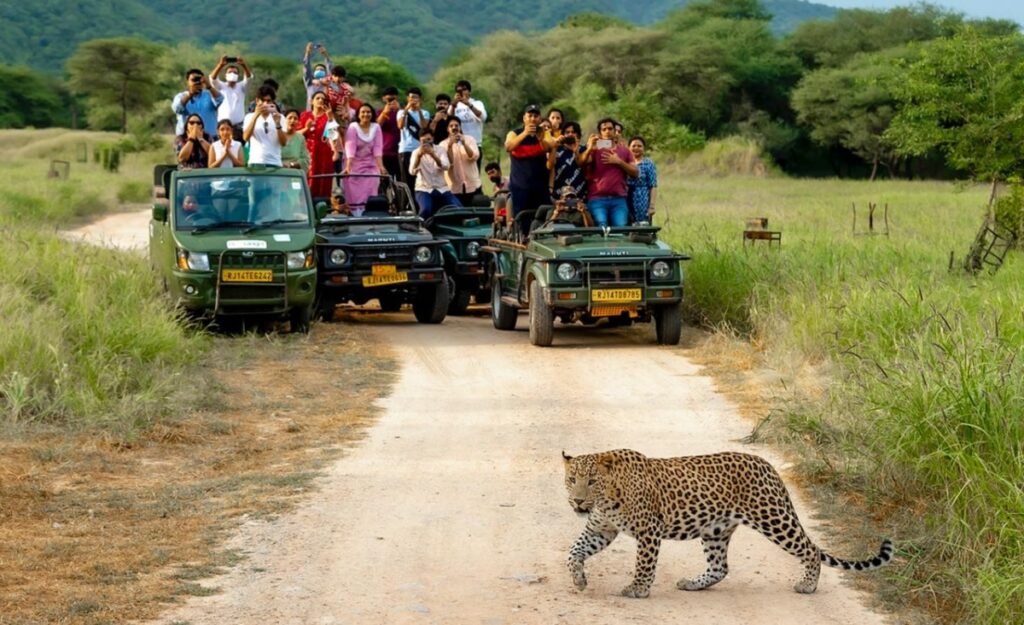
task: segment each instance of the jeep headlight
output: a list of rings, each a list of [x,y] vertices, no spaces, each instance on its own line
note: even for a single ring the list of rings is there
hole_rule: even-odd
[[[651,266],[651,274],[652,278],[660,280],[666,279],[670,277],[672,272],[669,264],[664,261],[656,261]]]
[[[421,246],[416,249],[414,257],[415,262],[422,264],[427,263],[431,260],[433,255],[431,249],[426,246]]]
[[[567,281],[572,281],[577,279],[579,273],[577,268],[574,264],[568,263],[562,263],[557,266],[556,273],[560,280]]]
[[[347,252],[343,249],[332,249],[329,255],[330,262],[335,265],[344,265],[347,261]]]
[[[480,247],[480,243],[476,241],[473,241],[468,243],[466,250],[467,257],[472,258],[477,258],[479,255]]]
[[[312,267],[312,250],[304,250],[306,251],[293,252],[287,253],[287,266],[289,270],[295,270]]]
[[[177,252],[178,267],[183,270],[200,271],[209,271],[210,267],[209,262],[209,257],[207,253],[202,253],[190,252],[186,250],[180,249]]]

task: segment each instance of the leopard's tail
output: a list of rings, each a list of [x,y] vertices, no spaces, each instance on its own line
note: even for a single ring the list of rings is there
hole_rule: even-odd
[[[823,551],[820,557],[823,564],[830,567],[848,570],[864,571],[876,569],[885,566],[891,561],[893,552],[893,542],[887,539],[882,542],[879,554],[870,559],[858,561],[850,561],[837,558]]]

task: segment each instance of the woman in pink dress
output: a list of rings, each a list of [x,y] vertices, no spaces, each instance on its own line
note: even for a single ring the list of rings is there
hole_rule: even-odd
[[[380,125],[373,121],[374,113],[370,104],[362,104],[357,110],[357,121],[350,124],[346,132],[345,141],[346,162],[344,174],[374,174],[374,178],[360,176],[345,178],[344,183],[346,201],[355,216],[362,214],[367,198],[377,193],[381,181],[376,175],[388,175],[382,160],[383,138]]]
[[[311,177],[317,175],[334,173],[334,150],[332,144],[325,135],[325,129],[328,123],[333,120],[333,113],[328,105],[328,96],[322,92],[318,92],[313,95],[312,102],[312,111],[304,111],[300,117],[298,127],[305,130],[307,148],[311,157],[310,167],[308,172],[311,195],[315,198],[326,198],[331,195],[332,177]]]

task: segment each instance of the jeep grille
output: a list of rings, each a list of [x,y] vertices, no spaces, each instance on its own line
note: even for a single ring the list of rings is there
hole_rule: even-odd
[[[393,264],[397,266],[411,266],[413,253],[417,246],[409,245],[402,246],[377,246],[357,247],[353,248],[354,254],[354,264],[359,267],[365,267],[376,264]]]

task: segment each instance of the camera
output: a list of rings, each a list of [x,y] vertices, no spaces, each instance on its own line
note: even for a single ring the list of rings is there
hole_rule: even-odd
[[[572,197],[572,196],[565,199],[565,203],[567,208],[573,210],[577,208],[579,201],[577,197]]]
[[[202,82],[203,78],[202,76],[198,75],[192,75],[189,81],[193,84],[198,84]]]
[[[230,63],[236,63],[238,60],[238,58],[233,56],[228,56],[230,57],[225,57],[225,62]]]

